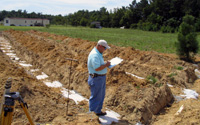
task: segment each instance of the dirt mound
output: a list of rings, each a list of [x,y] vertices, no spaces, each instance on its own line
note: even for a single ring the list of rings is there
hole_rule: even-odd
[[[69,101],[69,107],[70,107],[68,111],[69,117],[66,113],[67,99],[62,96],[60,92],[57,88],[50,88],[48,87],[43,83],[35,78],[24,69],[10,60],[8,56],[6,56],[0,49],[0,81],[1,87],[0,91],[1,95],[1,100],[4,93],[5,88],[4,87],[6,82],[8,78],[12,78],[12,86],[10,91],[13,92],[19,92],[23,99],[28,105],[28,111],[29,111],[33,121],[36,123],[41,123],[45,124],[50,123],[58,125],[71,124],[71,125],[76,124],[87,124],[94,125],[99,124],[99,121],[95,114],[90,114],[91,117],[88,118],[88,114],[85,112],[89,110],[88,109],[87,103],[83,103],[79,105],[76,105],[74,101]],[[21,125],[29,123],[25,113],[21,107],[20,106],[17,100],[15,102],[15,106],[13,118],[12,125]],[[1,105],[3,102],[0,103]]]
[[[189,63],[180,60],[175,56],[171,56],[168,54],[163,54],[155,52],[150,52],[140,51],[130,47],[121,47],[110,45],[111,49],[104,54],[105,60],[109,60],[115,57],[119,57],[125,60],[122,63],[108,70],[107,81],[107,86],[105,102],[105,106],[119,113],[122,117],[121,119],[127,123],[134,124],[140,121],[146,124],[153,123],[155,115],[158,115],[163,108],[171,105],[171,103],[174,99],[171,90],[167,85],[168,84],[174,85],[176,87],[191,87],[194,82],[197,78],[194,73],[195,66]],[[88,98],[90,95],[87,83],[88,74],[87,67],[87,57],[89,53],[96,44],[95,42],[91,42],[86,40],[70,38],[65,36],[56,35],[37,31],[26,31],[28,32],[10,30],[5,32],[4,33],[11,42],[17,55],[22,59],[33,65],[35,69],[40,69],[53,79],[62,82],[67,89],[70,67],[72,71],[71,80],[71,88],[82,94],[84,96]],[[27,100],[30,96],[35,100],[39,98],[48,100],[59,101],[64,105],[66,104],[66,100],[61,102],[62,99],[57,91],[51,88],[43,87],[39,89],[43,84],[29,76],[24,76],[28,79],[32,79],[27,83],[31,84],[31,88],[26,84],[21,84],[17,83],[18,90],[23,90],[24,96]],[[37,114],[34,118],[35,121],[44,122],[56,120],[56,121],[62,117],[58,117],[64,115],[61,108],[58,107],[57,103],[54,104],[52,109],[49,109],[48,101],[44,101],[45,110],[52,113],[43,112],[41,111],[36,112],[34,108],[30,109],[32,114]],[[6,72],[7,68],[3,68],[1,73],[5,76],[12,72]],[[71,67],[71,61],[66,59],[67,58],[79,60],[77,62],[73,62]],[[133,76],[139,76],[145,79],[141,79]],[[80,107],[73,104],[70,105],[73,107]],[[71,121],[79,119],[75,117]],[[2,83],[4,83],[7,77],[6,76]],[[2,68],[6,64],[1,64]],[[45,95],[40,95],[41,92]],[[38,119],[42,117],[43,119]]]

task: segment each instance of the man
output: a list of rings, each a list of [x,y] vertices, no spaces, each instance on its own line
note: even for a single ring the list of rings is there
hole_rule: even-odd
[[[107,67],[110,66],[110,62],[108,61],[106,62],[105,63],[102,55],[105,50],[110,48],[105,40],[99,40],[96,46],[96,47],[93,48],[88,57],[88,62],[87,62],[89,73],[88,83],[90,87],[91,93],[91,95],[89,101],[89,109],[90,111],[94,111],[98,117],[99,116],[106,115],[106,112],[102,112],[101,109],[102,109],[105,95],[106,83],[106,79]]]

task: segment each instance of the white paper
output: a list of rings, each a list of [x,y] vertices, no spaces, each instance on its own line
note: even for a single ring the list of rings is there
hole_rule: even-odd
[[[116,57],[110,60],[111,65],[108,67],[111,68],[117,65],[123,61],[124,60],[118,57]]]

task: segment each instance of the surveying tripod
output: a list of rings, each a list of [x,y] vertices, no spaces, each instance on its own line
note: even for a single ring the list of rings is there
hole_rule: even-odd
[[[4,96],[2,100],[3,100],[1,104],[0,115],[0,121],[1,125],[11,125],[13,113],[14,112],[14,108],[15,100],[19,100],[17,101],[19,102],[27,117],[31,125],[35,125],[34,124],[31,118],[27,109],[28,109],[27,103],[24,102],[20,94],[18,93],[20,92],[10,92],[11,84],[12,82],[10,78],[9,78],[6,83],[5,87],[5,91]]]

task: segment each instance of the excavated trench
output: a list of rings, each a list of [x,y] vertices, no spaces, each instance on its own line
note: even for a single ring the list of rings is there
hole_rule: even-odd
[[[121,121],[125,121],[131,124],[136,124],[137,122],[141,122],[145,124],[151,124],[154,120],[154,116],[158,115],[160,111],[166,107],[170,107],[174,100],[174,97],[170,89],[167,84],[170,84],[179,87],[183,87],[187,88],[191,86],[197,78],[194,73],[195,65],[179,60],[179,59],[168,54],[162,54],[155,52],[150,52],[140,51],[130,47],[121,47],[110,45],[111,49],[106,51],[104,55],[104,60],[109,60],[115,57],[121,57],[124,61],[118,65],[108,70],[107,78],[106,95],[104,107],[106,107],[113,110],[121,115]],[[92,48],[97,44],[86,40],[71,38],[64,36],[41,32],[30,30],[32,31],[20,31],[10,30],[3,32],[4,36],[9,40],[18,56],[30,64],[36,69],[40,69],[52,79],[59,81],[67,88],[69,84],[69,72],[71,67],[71,72],[70,80],[71,78],[70,89],[71,89],[76,91],[85,97],[89,99],[90,91],[87,82],[88,77],[87,64],[87,57]],[[75,59],[79,62],[73,62],[71,66],[70,61],[65,58]],[[151,82],[154,80],[146,80],[149,76],[156,79],[156,82]],[[140,79],[129,74],[133,74],[140,77],[145,79]],[[179,70],[175,67],[182,67],[182,70]]]

